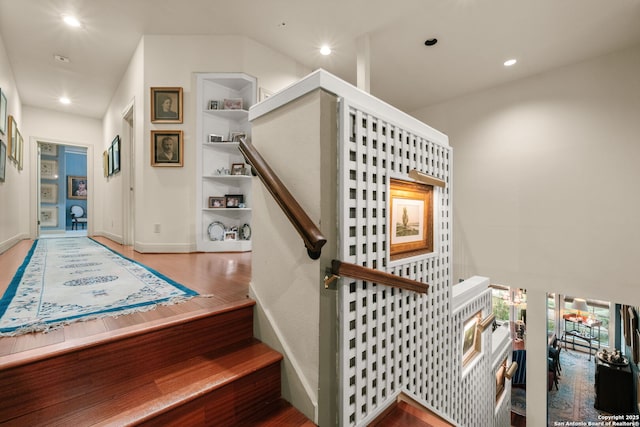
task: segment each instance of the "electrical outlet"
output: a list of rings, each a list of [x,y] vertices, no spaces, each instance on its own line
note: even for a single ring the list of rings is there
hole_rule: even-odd
[[[161,227],[161,225],[159,224],[154,224],[154,233],[160,233]]]

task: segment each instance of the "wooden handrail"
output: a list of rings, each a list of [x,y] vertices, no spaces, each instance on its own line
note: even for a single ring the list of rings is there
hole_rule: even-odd
[[[308,254],[312,260],[318,259],[321,254],[321,248],[326,243],[326,239],[315,224],[258,152],[253,145],[248,143],[244,138],[240,138],[239,148],[247,161],[253,168],[265,186],[269,191],[297,231],[303,240]]]
[[[399,288],[421,293],[426,293],[428,289],[429,285],[425,283],[420,282],[378,270],[336,260],[332,260],[331,269],[331,273],[334,277],[341,276],[345,276],[360,280],[368,281],[376,283]]]

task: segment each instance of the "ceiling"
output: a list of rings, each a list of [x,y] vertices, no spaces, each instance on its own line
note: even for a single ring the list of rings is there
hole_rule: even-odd
[[[600,55],[640,44],[640,0],[407,0],[261,0],[0,0],[0,31],[23,104],[98,118],[102,117],[137,45],[144,34],[229,34],[244,35],[285,54],[312,69],[323,68],[352,83],[356,83],[356,41],[368,38],[370,45],[370,85],[372,94],[405,111],[412,111],[422,107]],[[78,30],[63,25],[59,16],[65,13],[75,13],[84,24]],[[325,42],[333,47],[333,54],[324,58],[317,50]],[[519,59],[515,66],[506,69],[502,64],[508,58]],[[63,94],[72,99],[72,105],[62,105],[57,100]],[[53,58],[56,54],[69,57],[70,63],[60,63]],[[439,41],[435,46],[425,47],[424,40],[436,37]]]

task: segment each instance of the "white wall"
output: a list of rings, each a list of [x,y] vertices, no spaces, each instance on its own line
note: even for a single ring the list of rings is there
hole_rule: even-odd
[[[268,89],[274,91],[295,81],[309,72],[294,61],[252,40],[235,36],[175,36],[152,35],[144,37],[110,105],[104,120],[104,143],[108,144],[116,134],[122,134],[122,111],[135,99],[135,191],[136,195],[135,214],[135,249],[144,252],[185,252],[195,250],[195,139],[195,72],[220,72],[237,71],[256,76],[260,86],[263,79],[269,85]],[[182,130],[184,134],[184,166],[180,168],[166,168],[150,167],[150,130]],[[150,87],[183,87],[184,107],[184,122],[180,124],[150,124]],[[106,192],[104,209],[106,218],[112,218],[103,224],[104,233],[113,238],[123,235],[122,200],[125,176],[109,178],[105,184]],[[160,224],[160,233],[154,233],[154,224]],[[122,151],[123,157],[127,152],[126,148]]]
[[[29,223],[28,219],[29,207],[29,199],[24,195],[29,193],[29,139],[23,131],[21,100],[17,90],[13,72],[8,59],[3,40],[0,36],[0,88],[7,98],[7,115],[15,116],[18,127],[24,138],[24,151],[25,159],[23,163],[24,170],[19,171],[15,164],[7,158],[5,181],[0,183],[0,253],[8,249],[19,240],[29,237]],[[7,144],[7,135],[0,135],[0,139]]]
[[[102,125],[100,120],[56,111],[27,106],[23,106],[23,136],[29,143],[30,149],[29,170],[30,188],[35,190],[29,192],[30,198],[30,212],[29,229],[31,237],[35,237],[37,233],[37,219],[38,211],[36,194],[37,182],[37,172],[35,168],[37,161],[37,141],[81,146],[87,148],[87,167],[88,189],[87,210],[89,217],[89,234],[93,230],[94,218],[94,201],[98,199],[96,191],[96,180],[101,174],[101,168],[96,169],[91,163],[92,155],[100,150],[100,144],[102,132]],[[60,213],[59,221],[64,221],[64,213]]]
[[[528,289],[528,349],[535,354],[528,358],[528,378],[546,378],[545,291],[554,292],[639,305],[640,295],[637,290],[640,228],[636,220],[640,209],[640,193],[636,188],[640,175],[640,46],[542,74],[417,111],[413,115],[447,134],[454,149],[454,278],[465,278],[476,274],[491,277],[491,282]],[[527,390],[528,426],[546,425],[544,384],[535,384]]]
[[[121,171],[106,179],[101,172],[96,180],[101,196],[96,202],[96,210],[100,212],[97,218],[96,232],[122,244],[124,240],[124,215],[125,198],[128,194],[127,188],[131,183],[135,195],[144,194],[143,165],[146,149],[144,129],[142,124],[148,116],[144,116],[145,110],[144,71],[144,37],[138,45],[118,86],[103,119],[103,128],[101,138],[101,149],[96,151],[96,157],[93,163],[102,167],[102,152],[108,149],[114,138],[119,135],[121,139]],[[123,116],[129,108],[133,108],[133,118],[134,124],[133,135],[129,135],[128,126],[124,120]],[[137,216],[135,227],[144,227],[145,223],[142,216]],[[142,197],[139,197],[132,209],[135,211],[142,208]],[[133,177],[130,173],[132,160],[135,164]],[[132,151],[130,144],[135,144]],[[133,151],[133,160],[130,153]]]

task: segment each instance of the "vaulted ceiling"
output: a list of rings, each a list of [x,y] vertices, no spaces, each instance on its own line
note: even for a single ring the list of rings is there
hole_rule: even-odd
[[[640,44],[640,0],[399,0],[268,0],[0,0],[0,30],[23,104],[101,118],[141,36],[145,34],[226,34],[245,35],[289,56],[312,69],[323,68],[354,84],[356,79],[356,42],[368,38],[370,45],[370,80],[372,94],[404,110],[408,111],[614,51]],[[63,13],[75,13],[84,25],[75,31],[64,26],[60,18]],[[325,43],[332,45],[333,53],[328,56],[319,55],[318,48]],[[58,101],[63,92],[73,99],[73,105],[63,106]],[[519,61],[514,67],[504,67],[502,63],[512,57]],[[60,63],[53,58],[57,54],[70,58],[70,63]],[[438,44],[427,48],[424,41],[436,37]]]

